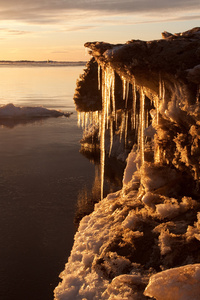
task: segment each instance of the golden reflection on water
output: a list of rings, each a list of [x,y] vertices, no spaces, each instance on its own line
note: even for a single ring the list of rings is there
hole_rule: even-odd
[[[17,67],[1,66],[0,69],[0,105],[4,105],[12,102],[14,105],[31,106],[39,106],[41,105],[50,108],[62,109],[66,107],[70,108],[74,110],[73,96],[76,85],[76,80],[82,72],[84,66],[70,67],[33,67],[29,66],[25,67]]]

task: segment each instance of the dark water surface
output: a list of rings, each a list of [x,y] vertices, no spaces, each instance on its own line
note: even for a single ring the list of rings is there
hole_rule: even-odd
[[[62,109],[66,111],[73,111],[73,115],[68,118],[64,117],[32,120],[28,122],[1,121],[0,132],[0,300],[48,300],[53,299],[53,291],[59,280],[58,275],[63,269],[71,250],[75,229],[73,223],[78,192],[85,186],[91,188],[94,178],[94,166],[84,156],[79,153],[80,146],[79,141],[82,136],[82,131],[77,126],[77,119],[73,101],[73,95],[76,79],[82,71],[82,67],[48,68],[10,68],[0,68],[0,74],[3,79],[0,85],[0,104],[3,105],[11,102],[17,105],[27,105],[34,106],[43,105],[48,108]]]

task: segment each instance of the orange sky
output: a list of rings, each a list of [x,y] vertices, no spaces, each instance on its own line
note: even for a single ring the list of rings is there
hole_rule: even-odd
[[[58,1],[51,0],[47,1],[43,0],[1,0],[0,7],[1,14],[0,27],[0,39],[1,43],[0,52],[0,60],[63,60],[67,61],[88,60],[88,56],[85,51],[83,44],[88,41],[105,41],[113,43],[123,43],[132,39],[139,39],[148,40],[161,38],[161,32],[166,30],[173,33],[187,30],[200,25],[200,4],[199,0],[184,1],[176,0],[161,1],[149,0],[92,0],[56,0]]]

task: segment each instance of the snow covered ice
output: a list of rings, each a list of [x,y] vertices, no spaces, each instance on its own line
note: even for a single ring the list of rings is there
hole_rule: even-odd
[[[64,113],[60,111],[56,110],[52,110],[42,107],[22,107],[16,106],[11,103],[0,107],[0,118],[24,118],[43,117],[56,117],[65,115],[66,116],[70,116],[71,113]]]
[[[91,50],[92,59],[77,88],[75,99],[77,110],[83,114],[89,111],[97,117],[91,122],[87,121],[87,133],[93,135],[96,130],[100,132],[100,146],[102,153],[102,175],[105,156],[109,154],[121,159],[127,157],[127,163],[124,173],[122,189],[116,193],[110,194],[96,204],[93,212],[82,219],[75,237],[71,254],[60,276],[62,280],[55,290],[55,300],[85,299],[90,300],[140,300],[144,299],[169,300],[199,300],[200,290],[200,211],[199,183],[200,151],[200,108],[199,99],[200,69],[200,57],[197,50],[200,46],[200,28],[195,28],[182,34],[163,34],[164,39],[148,42],[132,40],[123,45],[114,45],[96,42],[84,45]],[[82,92],[84,84],[88,82],[89,74],[94,74],[92,70],[96,70],[96,82],[94,90]],[[98,92],[104,92],[101,101]],[[97,97],[92,98],[96,89]],[[88,96],[85,102],[84,93]],[[188,50],[180,53],[180,49]]]
[[[179,300],[179,299],[186,300],[190,299],[194,300],[198,300],[200,296],[200,288],[199,284],[200,280],[200,264],[195,264],[191,265],[188,265],[177,268],[170,269],[156,274],[151,277],[148,285],[144,293],[147,296],[153,296],[159,300],[170,300],[168,299]]]

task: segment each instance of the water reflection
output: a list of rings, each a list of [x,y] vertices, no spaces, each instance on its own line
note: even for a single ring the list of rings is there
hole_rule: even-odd
[[[70,253],[73,244],[74,230],[73,222],[75,209],[75,204],[78,193],[77,186],[91,186],[93,181],[94,167],[88,160],[79,153],[79,141],[82,135],[82,130],[77,127],[77,118],[75,112],[70,117],[21,119],[0,119],[0,245],[0,275],[0,299],[7,300],[15,299],[42,300],[53,299],[53,291],[59,280],[59,275]],[[73,94],[77,77],[82,71],[82,67],[58,68],[28,68],[0,68],[0,101],[2,106],[11,103],[17,106],[42,106],[51,109],[74,112]]]
[[[49,118],[47,117],[36,117],[32,118],[23,118],[25,119],[17,118],[4,118],[0,119],[0,126],[12,129],[17,126],[20,125],[24,126],[30,124],[36,124],[41,125]]]
[[[101,177],[100,156],[100,152],[96,144],[86,145],[82,144],[80,152],[81,154],[89,159],[91,163],[95,165],[95,176],[93,184],[91,189],[89,189],[85,186],[79,191],[74,221],[76,227],[78,227],[80,220],[86,215],[90,214],[94,209],[94,205],[100,201],[101,197]],[[107,194],[112,193],[122,188],[123,171],[125,167],[125,163],[116,159],[112,157],[106,156],[105,164],[104,193],[105,198]]]

